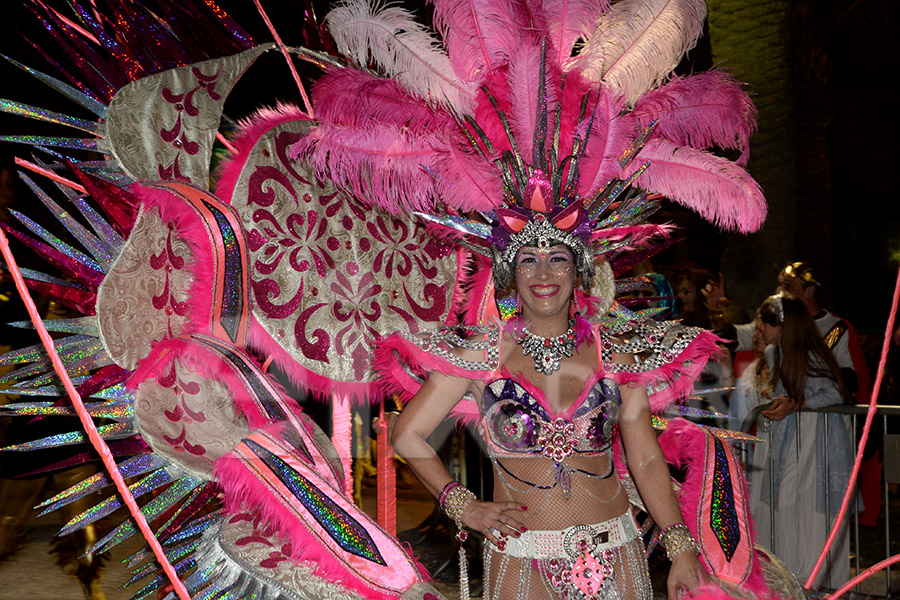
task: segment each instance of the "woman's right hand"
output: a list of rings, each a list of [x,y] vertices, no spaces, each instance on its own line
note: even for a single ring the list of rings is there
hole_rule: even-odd
[[[770,407],[761,413],[761,415],[771,420],[781,420],[799,408],[796,402],[787,396],[782,395],[773,399]]]
[[[505,541],[501,541],[501,537],[509,536],[518,537],[528,529],[509,513],[524,511],[528,508],[514,502],[491,502],[472,500],[461,515],[461,522],[469,529],[482,533],[484,537],[499,547],[505,546]],[[499,531],[499,536],[495,534]]]

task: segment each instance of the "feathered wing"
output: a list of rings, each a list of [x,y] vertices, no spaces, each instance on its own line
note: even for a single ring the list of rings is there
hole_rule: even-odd
[[[622,95],[629,106],[633,106],[643,94],[657,85],[674,69],[686,51],[692,48],[701,33],[706,13],[705,0],[623,0],[598,19],[594,31],[573,64],[589,80],[597,82],[602,81]]]
[[[552,53],[548,53],[548,58],[554,65],[563,65],[571,56],[572,49],[579,38],[587,38],[593,30],[598,16],[608,10],[610,5],[610,0],[534,0],[528,4],[534,5],[534,9],[544,15],[545,22],[544,27],[549,44],[552,49]]]
[[[637,104],[632,114],[637,118],[641,127],[645,127],[655,119],[659,119],[654,132],[674,143],[703,149],[715,146],[726,149],[736,149],[742,152],[736,163],[744,166],[749,158],[749,139],[756,129],[756,109],[742,85],[729,74],[719,71],[709,71],[685,78],[676,78],[659,88],[646,93]]]
[[[441,34],[456,75],[466,81],[480,83],[499,69],[514,55],[523,35],[528,35],[533,28],[533,23],[525,8],[524,3],[511,0],[435,0],[434,20],[435,26]]]
[[[650,139],[641,151],[631,170],[638,168],[636,163],[651,162],[650,166],[639,179],[641,187],[663,195],[689,208],[720,227],[746,233],[754,232],[761,227],[767,212],[764,195],[759,185],[746,170],[728,160],[694,148],[681,147],[661,138]]]
[[[386,6],[379,10],[366,0],[355,0],[341,3],[328,14],[326,22],[340,52],[358,65],[363,67],[373,62],[387,76],[392,78],[411,93],[433,103],[449,105],[459,112],[466,113],[474,97],[473,86],[455,75],[449,59],[435,38],[404,9],[397,6]]]

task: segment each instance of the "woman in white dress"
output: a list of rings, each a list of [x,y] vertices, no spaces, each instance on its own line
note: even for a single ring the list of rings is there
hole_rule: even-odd
[[[846,417],[836,414],[797,412],[804,408],[814,409],[843,403],[844,390],[836,361],[801,301],[789,296],[778,294],[767,299],[759,309],[757,337],[765,344],[765,353],[742,376],[732,400],[733,415],[744,414],[760,403],[772,402],[771,406],[760,414],[757,433],[767,443],[757,445],[750,468],[751,508],[760,542],[775,552],[803,583],[808,578],[823,547],[845,490],[852,462],[852,439]],[[836,587],[847,580],[849,572],[849,536],[845,526],[831,548],[828,560],[814,583],[814,587]]]

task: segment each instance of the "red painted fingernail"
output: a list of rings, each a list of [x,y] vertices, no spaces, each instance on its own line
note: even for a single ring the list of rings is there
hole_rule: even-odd
[[[527,506],[522,505],[521,508],[521,510],[526,511],[528,510]]]
[[[523,526],[522,525],[521,530],[523,533],[528,531],[527,527]]]
[[[519,538],[520,536],[521,538],[521,534],[517,532],[514,532],[515,537]]]

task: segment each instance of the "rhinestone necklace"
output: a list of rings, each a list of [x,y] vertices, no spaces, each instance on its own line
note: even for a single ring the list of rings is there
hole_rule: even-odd
[[[529,331],[527,327],[523,328],[516,341],[522,348],[524,354],[533,358],[535,365],[535,370],[546,375],[550,375],[560,369],[560,360],[564,357],[571,357],[576,346],[576,335],[573,328],[574,322],[570,319],[567,331],[561,335],[548,338],[541,337]]]

